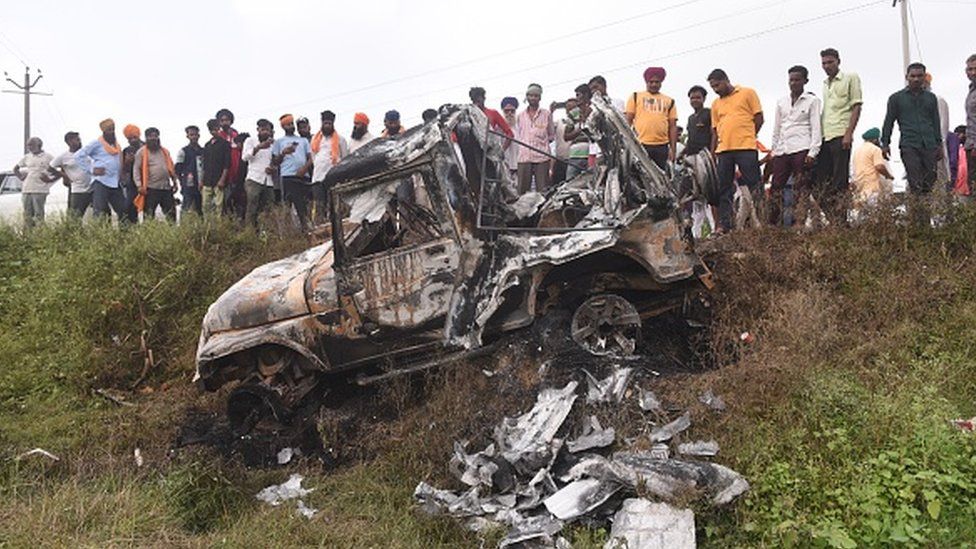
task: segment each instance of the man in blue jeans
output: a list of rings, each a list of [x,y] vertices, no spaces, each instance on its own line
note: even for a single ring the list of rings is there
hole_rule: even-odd
[[[718,96],[714,101],[711,108],[712,134],[711,149],[716,155],[719,184],[719,201],[717,205],[719,212],[719,230],[715,232],[719,234],[732,230],[733,204],[736,182],[736,168],[740,172],[739,185],[746,187],[743,192],[751,191],[753,197],[759,196],[761,176],[757,148],[757,135],[764,122],[763,112],[757,93],[750,88],[732,85],[727,74],[721,69],[715,69],[708,76],[709,84]]]

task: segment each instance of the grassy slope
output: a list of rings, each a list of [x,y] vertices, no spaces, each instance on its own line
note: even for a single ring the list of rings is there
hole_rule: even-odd
[[[55,224],[24,238],[0,228],[0,542],[12,545],[345,546],[399,547],[474,546],[480,541],[450,520],[425,517],[413,511],[411,493],[419,479],[447,485],[446,461],[452,439],[482,436],[502,413],[516,414],[530,395],[462,369],[431,377],[423,394],[393,386],[380,396],[392,402],[394,421],[380,423],[367,435],[374,458],[327,475],[307,462],[295,466],[315,489],[307,502],[322,511],[310,522],[292,515],[292,508],[260,506],[253,496],[262,486],[286,479],[287,471],[247,470],[202,449],[167,451],[187,406],[215,409],[217,400],[188,388],[200,318],[210,302],[249,268],[303,247],[301,239],[282,233],[260,238],[224,225],[144,226],[129,231]],[[976,216],[961,211],[954,222],[937,232],[882,224],[805,236],[768,231],[735,237],[716,257],[719,280],[711,356],[721,367],[705,374],[661,381],[654,389],[667,400],[693,409],[698,437],[714,436],[722,445],[721,460],[744,473],[754,485],[749,495],[731,509],[699,513],[699,538],[706,546],[773,546],[916,544],[956,547],[976,538],[976,456],[973,438],[953,431],[945,420],[974,414],[973,343],[976,339],[976,269],[973,264]],[[147,376],[152,393],[122,393],[137,406],[120,408],[91,393],[93,388],[127,389],[140,375],[139,337],[143,329],[160,365]],[[729,413],[716,417],[696,407],[696,395],[709,386],[728,401]],[[59,463],[9,458],[38,445],[63,457]],[[602,534],[578,529],[573,538],[584,545],[597,544]],[[736,343],[739,332],[748,330],[757,335],[753,345]],[[131,454],[138,446],[147,464],[137,469]]]

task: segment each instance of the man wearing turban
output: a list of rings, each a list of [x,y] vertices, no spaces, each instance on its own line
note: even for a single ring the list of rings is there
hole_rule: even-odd
[[[405,128],[401,125],[401,114],[396,110],[390,110],[385,113],[384,120],[384,130],[379,137],[384,139],[398,136],[405,132]]]
[[[120,176],[120,183],[125,196],[125,201],[126,205],[125,216],[127,221],[134,224],[138,222],[138,210],[134,202],[137,195],[138,191],[133,178],[133,171],[136,152],[144,145],[140,138],[141,134],[140,128],[133,124],[128,124],[123,129],[123,134],[129,145],[122,150],[122,164]]]
[[[79,165],[89,166],[92,182],[92,199],[93,215],[97,218],[106,216],[110,214],[110,209],[114,210],[120,221],[126,221],[125,212],[125,199],[120,186],[120,176],[122,151],[115,134],[115,122],[111,119],[105,119],[98,125],[102,133],[99,138],[86,145],[75,153],[75,159]]]
[[[514,133],[516,129],[517,119],[516,113],[519,106],[519,101],[514,97],[509,96],[502,99],[500,106],[505,120]],[[513,180],[515,180],[517,169],[518,145],[512,142],[505,150],[504,159],[504,166],[508,169]]]
[[[353,129],[348,144],[349,152],[351,153],[374,139],[374,137],[368,130],[370,121],[367,115],[361,112],[357,112],[354,116],[353,123]]]
[[[328,211],[328,194],[324,182],[327,172],[349,154],[349,144],[334,128],[336,114],[328,109],[320,113],[321,129],[313,137],[311,143],[311,150],[313,157],[312,186],[312,195],[316,204],[315,218],[324,219]]]
[[[893,179],[892,175],[888,169],[884,154],[880,145],[881,131],[877,128],[871,128],[862,135],[864,142],[855,152],[853,158],[854,177],[853,181],[854,193],[854,208],[859,211],[876,204],[879,198],[883,196],[885,189],[881,178]]]
[[[634,92],[628,99],[625,108],[625,115],[637,134],[638,139],[653,162],[664,171],[668,162],[675,159],[678,134],[677,129],[677,111],[675,101],[670,97],[659,92],[667,73],[662,67],[650,67],[645,70],[643,75],[647,91]]]

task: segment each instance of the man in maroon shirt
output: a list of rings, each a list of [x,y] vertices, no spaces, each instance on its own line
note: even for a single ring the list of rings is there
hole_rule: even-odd
[[[224,204],[225,213],[233,213],[243,220],[246,206],[246,195],[244,191],[243,178],[244,173],[241,169],[242,155],[241,143],[239,143],[237,130],[232,127],[235,117],[229,109],[222,108],[215,115],[220,128],[217,136],[227,141],[230,148],[230,164],[226,178],[226,198]]]

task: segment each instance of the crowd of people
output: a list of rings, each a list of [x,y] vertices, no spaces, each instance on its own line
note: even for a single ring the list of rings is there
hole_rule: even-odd
[[[772,140],[768,149],[757,139],[767,115],[755,90],[734,83],[722,68],[707,75],[708,88],[696,84],[686,92],[691,111],[684,128],[680,127],[677,100],[662,92],[667,75],[663,67],[650,67],[642,73],[647,88],[632,92],[624,101],[608,94],[606,79],[599,75],[575,88],[574,97],[542,107],[543,87],[532,83],[526,88],[523,110],[515,96],[501,100],[501,113],[486,106],[486,90],[472,87],[468,99],[485,113],[490,129],[505,139],[505,165],[517,183],[517,193],[542,192],[599,164],[601,151],[584,130],[594,96],[600,95],[626,118],[650,160],[665,172],[703,151],[715,160],[718,185],[707,212],[718,235],[736,227],[733,203],[737,195],[768,202],[767,219],[752,221],[783,224],[817,217],[829,222],[845,222],[851,210],[870,208],[891,191],[892,172],[887,165],[895,122],[900,134],[898,145],[910,195],[926,196],[940,186],[960,196],[968,196],[976,179],[976,170],[967,170],[976,153],[976,54],[965,61],[971,88],[965,102],[966,124],[949,131],[947,104],[929,90],[931,77],[920,62],[907,66],[905,87],[890,95],[883,125],[862,132],[863,144],[854,150],[854,139],[861,117],[863,98],[861,80],[855,72],[842,71],[839,51],[829,48],[819,52],[825,77],[820,96],[808,89],[810,70],[798,65],[787,69],[788,93],[775,102]],[[236,131],[234,113],[222,108],[205,125],[210,137],[201,146],[199,126],[185,127],[187,144],[172,155],[161,143],[159,129],[125,125],[120,143],[112,118],[100,122],[101,137],[84,145],[77,131],[65,134],[66,151],[55,157],[43,151],[43,142],[34,136],[27,143],[28,152],[13,169],[22,182],[23,219],[28,228],[44,218],[45,198],[58,179],[70,189],[68,209],[71,215],[83,216],[89,208],[96,219],[115,213],[121,223],[138,223],[139,217],[154,218],[158,210],[174,221],[180,192],[182,214],[235,216],[251,226],[271,204],[284,201],[292,207],[303,229],[324,216],[327,202],[326,173],[346,156],[373,139],[396,139],[406,131],[396,110],[385,113],[382,132],[374,137],[367,114],[355,113],[351,132],[346,137],[335,126],[336,115],[328,109],[320,113],[320,128],[313,134],[310,120],[286,114],[277,119],[283,135],[275,139],[275,124],[266,119],[257,120],[255,135]],[[425,124],[438,118],[438,111],[429,108],[422,115]],[[709,92],[717,96],[706,108]]]

